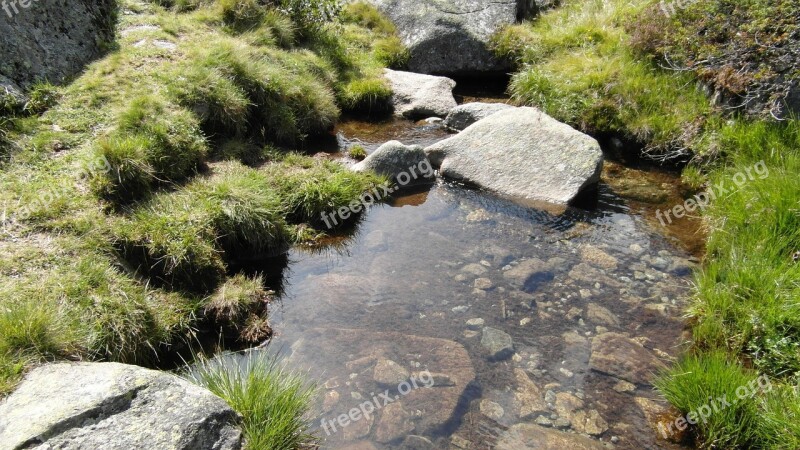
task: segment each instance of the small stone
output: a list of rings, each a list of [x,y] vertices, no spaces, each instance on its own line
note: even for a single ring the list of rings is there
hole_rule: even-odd
[[[520,320],[520,326],[524,326],[529,324],[530,322],[531,324],[532,319],[527,317]]]
[[[469,306],[463,305],[461,306],[459,306],[452,308],[452,312],[457,313],[465,313],[469,310]]]
[[[620,322],[616,315],[609,310],[595,303],[590,303],[587,307],[586,318],[591,321],[603,325],[615,327],[620,327]]]
[[[496,421],[500,419],[504,416],[505,412],[501,405],[495,402],[486,399],[481,400],[479,405],[481,413],[490,418]]]
[[[492,281],[490,279],[486,278],[477,278],[474,283],[474,287],[477,289],[486,290],[490,289],[493,285]]]
[[[562,374],[569,378],[573,377],[574,373],[571,371],[563,367],[558,370],[562,373]]]
[[[578,318],[583,314],[583,310],[579,308],[575,307],[571,307],[566,314],[566,318],[569,320],[574,320]]]
[[[470,339],[475,337],[479,335],[480,334],[478,331],[470,330],[464,330],[463,335],[465,338]]]
[[[592,294],[590,290],[586,289],[582,289],[579,291],[581,298],[586,299],[592,296]]]
[[[469,449],[470,447],[470,442],[467,440],[457,435],[455,435],[451,437],[450,442],[454,447],[461,449]]]
[[[572,424],[570,420],[565,418],[557,418],[553,423],[553,427],[559,429],[565,429],[570,428]]]
[[[594,410],[587,411],[580,411],[575,414],[573,418],[573,428],[578,432],[596,436],[601,434],[608,430],[608,424],[600,415],[598,411]]]
[[[338,403],[340,398],[340,394],[335,390],[333,391],[329,391],[325,396],[323,402],[323,412],[327,413],[333,410],[333,409]]]
[[[352,392],[351,393],[351,398],[355,400],[362,400],[363,398],[363,396],[359,393],[354,391]]]
[[[407,435],[415,429],[412,419],[412,415],[405,410],[401,403],[392,403],[384,408],[380,421],[376,429],[375,436],[377,442],[386,443]]]
[[[484,327],[481,343],[489,352],[491,357],[496,360],[505,359],[513,355],[513,341],[510,335],[500,330],[489,327]]]
[[[462,272],[468,273],[477,276],[483,275],[487,272],[486,268],[479,264],[468,264],[461,269]]]
[[[553,426],[553,422],[551,420],[544,416],[540,415],[535,421],[536,424],[542,426],[547,427],[551,427]]]
[[[553,404],[557,400],[557,396],[555,392],[551,390],[547,390],[545,394],[545,401],[549,404]]]
[[[485,323],[484,319],[480,318],[474,318],[466,321],[466,323],[467,327],[471,330],[479,330],[484,327]]]
[[[616,383],[614,387],[613,386],[614,391],[621,393],[626,392],[632,392],[636,390],[636,386],[633,384],[629,382],[622,380],[620,380],[620,381]]]

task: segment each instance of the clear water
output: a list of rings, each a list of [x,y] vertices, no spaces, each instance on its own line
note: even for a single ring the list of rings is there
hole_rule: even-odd
[[[589,209],[570,209],[560,214],[527,208],[476,190],[441,181],[429,189],[371,209],[350,239],[320,250],[293,249],[283,277],[281,300],[272,306],[271,321],[276,334],[270,346],[285,352],[291,365],[308,371],[322,386],[314,424],[325,448],[492,448],[514,424],[540,422],[551,428],[558,424],[566,433],[589,432],[597,442],[614,442],[615,448],[672,448],[657,438],[640,405],[642,399],[658,399],[650,385],[638,384],[632,392],[621,391],[619,379],[592,369],[593,338],[605,332],[616,332],[642,343],[646,352],[664,359],[677,353],[684,326],[680,318],[680,299],[686,294],[691,267],[690,256],[653,230],[649,219],[602,183],[596,204]],[[350,122],[340,130],[347,137],[361,139],[370,151],[388,138],[425,145],[444,136],[440,129],[395,121],[379,127]],[[488,326],[510,335],[514,349],[494,356],[482,342]],[[336,419],[376,397],[381,409],[344,427]],[[558,394],[580,403],[575,411],[558,414],[554,400]],[[398,383],[413,376],[418,387]],[[574,423],[591,416],[589,428]],[[559,417],[571,419],[571,424],[555,423]]]

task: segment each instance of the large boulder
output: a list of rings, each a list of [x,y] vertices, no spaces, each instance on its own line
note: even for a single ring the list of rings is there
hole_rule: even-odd
[[[449,78],[385,69],[385,76],[390,83],[393,93],[392,102],[395,115],[411,119],[424,118],[432,116],[444,117],[458,105],[451,91],[456,87],[456,82]]]
[[[39,80],[46,80],[52,83],[59,83],[81,71],[86,63],[99,56],[114,38],[116,2],[112,0],[36,0],[24,2],[1,2],[0,9],[0,94],[6,86],[16,86],[26,89]]]
[[[457,135],[428,147],[425,151],[434,167],[438,168],[443,176],[469,183],[513,198],[559,204],[568,204],[582,191],[598,182],[603,164],[603,154],[596,140],[554,119],[535,108],[522,107],[503,110],[473,124]]]
[[[410,48],[411,56],[408,66],[411,71],[430,74],[469,75],[491,72],[501,72],[508,69],[507,64],[498,60],[487,47],[489,38],[503,26],[514,23],[534,13],[537,8],[533,0],[500,0],[496,1],[476,0],[369,0],[395,24],[403,41]]]
[[[220,450],[238,450],[242,448],[242,434],[238,427],[239,417],[223,400],[208,391],[174,375],[116,363],[60,363],[40,367],[32,371],[14,392],[0,404],[0,446],[4,449],[25,449],[30,448],[147,450],[151,449]]]
[[[513,106],[502,103],[484,103],[476,102],[460,105],[450,111],[444,122],[444,126],[449,129],[455,131],[461,131],[476,122],[490,116],[495,113],[503,110],[513,108]]]
[[[384,144],[362,161],[352,168],[356,171],[371,171],[386,176],[403,185],[432,181],[435,174],[421,146],[407,146],[398,141],[391,141]]]

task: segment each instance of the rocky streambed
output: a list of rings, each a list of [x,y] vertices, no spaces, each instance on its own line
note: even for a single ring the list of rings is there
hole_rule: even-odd
[[[326,449],[459,448],[670,448],[674,445],[658,440],[652,426],[666,408],[651,388],[652,377],[678,352],[684,327],[679,314],[696,258],[652,228],[650,214],[655,203],[668,203],[677,195],[665,175],[618,167],[607,163],[596,197],[587,207],[547,212],[440,179],[431,187],[395,199],[392,204],[372,207],[352,235],[324,248],[292,250],[284,277],[273,286],[282,291],[282,301],[272,309],[271,318],[276,335],[270,346],[284,351],[291,365],[308,371],[323,387],[314,423]],[[338,129],[346,139],[360,142],[371,152],[391,138],[425,147],[449,136],[438,124],[393,119],[381,125],[347,121]],[[641,192],[660,192],[652,202]],[[629,182],[620,183],[614,177],[622,172]]]

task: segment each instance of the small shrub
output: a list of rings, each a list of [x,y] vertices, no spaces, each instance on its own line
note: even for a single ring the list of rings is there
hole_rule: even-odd
[[[349,157],[358,161],[364,160],[367,156],[366,150],[363,146],[359,145],[352,145],[348,150],[348,155]]]
[[[218,0],[218,5],[223,23],[238,32],[250,30],[260,25],[266,10],[259,0]]]
[[[279,449],[294,450],[314,447],[318,439],[309,433],[310,425],[307,418],[317,389],[308,384],[303,375],[287,369],[277,358],[263,351],[251,351],[244,354],[224,354],[212,359],[202,359],[184,371],[184,376],[190,381],[209,390],[223,399],[243,417],[242,427],[249,449]]]
[[[342,0],[275,0],[278,5],[279,9],[288,14],[299,28],[299,32],[307,34],[315,32],[326,24],[337,19],[342,10]]]

